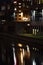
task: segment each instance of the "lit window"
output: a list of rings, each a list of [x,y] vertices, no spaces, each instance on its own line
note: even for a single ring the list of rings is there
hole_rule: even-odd
[[[28,21],[28,18],[24,17],[23,16],[23,21]]]
[[[17,9],[18,8],[14,8],[15,12]]]
[[[21,3],[18,4],[21,5]]]
[[[18,11],[21,12],[21,10]]]
[[[13,17],[15,18],[15,11],[12,16]]]
[[[18,1],[14,1],[14,4],[18,3],[16,2]]]
[[[28,26],[30,26],[29,22],[27,25]]]
[[[14,60],[14,65],[16,65],[16,57],[15,52],[15,48],[13,48],[13,52]]]
[[[15,17],[15,12],[13,14]]]
[[[18,7],[21,8],[21,6]]]

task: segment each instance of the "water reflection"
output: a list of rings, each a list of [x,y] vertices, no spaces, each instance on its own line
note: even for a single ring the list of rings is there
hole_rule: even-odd
[[[43,53],[40,51],[41,50],[35,47],[30,47],[29,45],[25,45],[24,43],[24,45],[22,44],[21,48],[20,45],[19,47],[17,43],[17,45],[12,44],[14,45],[10,45],[5,47],[4,45],[2,46],[1,47],[1,52],[0,56],[1,54],[0,61],[0,65],[43,65]]]

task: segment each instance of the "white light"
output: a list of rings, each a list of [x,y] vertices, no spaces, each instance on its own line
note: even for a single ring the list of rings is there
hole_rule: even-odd
[[[18,3],[16,2],[18,1],[14,1],[14,4]]]
[[[13,52],[14,60],[14,65],[16,65],[16,59],[15,52],[15,48],[13,48]]]
[[[27,44],[26,48],[27,46],[27,51],[30,52],[29,47]]]
[[[21,6],[18,7],[21,8]]]
[[[24,55],[24,48],[23,50],[23,57]]]
[[[15,13],[15,11],[12,16],[14,19],[16,14]]]
[[[42,17],[43,15],[43,8],[42,10]]]
[[[14,8],[15,12],[17,9],[18,8]]]
[[[33,16],[35,16],[35,9],[33,12]]]
[[[18,4],[21,5],[21,3]]]
[[[33,65],[36,65],[36,63],[34,59],[33,61]]]
[[[30,24],[27,24],[27,26],[30,26]]]
[[[15,12],[13,14],[15,17]]]

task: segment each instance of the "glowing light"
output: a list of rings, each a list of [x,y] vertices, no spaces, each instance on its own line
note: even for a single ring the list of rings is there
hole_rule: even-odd
[[[21,8],[21,6],[18,7]]]
[[[21,47],[20,50],[21,51],[22,51]]]
[[[33,35],[34,33],[34,28],[33,30]]]
[[[37,49],[38,48],[35,48],[35,52]]]
[[[27,26],[30,26],[30,24],[27,24]]]
[[[19,43],[18,46],[21,47],[22,47],[22,44]]]
[[[15,52],[15,48],[13,48],[13,52],[14,60],[14,65],[16,65],[16,59]]]
[[[37,31],[38,32],[39,32],[38,28]]]
[[[21,12],[21,10],[18,11]]]
[[[24,17],[23,18],[24,21],[28,21],[28,18]]]
[[[21,51],[21,63],[23,63],[23,55]]]
[[[21,16],[23,16],[23,12],[21,12]]]
[[[27,51],[30,52],[29,47],[27,44],[26,48],[27,46]]]
[[[14,4],[18,3],[16,2],[18,1],[14,1]]]
[[[34,59],[33,61],[33,65],[36,65],[36,63]]]
[[[23,51],[23,57],[25,53],[24,52],[24,48]]]
[[[33,12],[33,16],[35,16],[35,9]]]
[[[42,10],[42,17],[43,15],[43,8]]]
[[[34,48],[33,49],[34,51]]]
[[[14,8],[15,12],[17,9],[18,8]]]
[[[18,4],[21,5],[21,3]]]

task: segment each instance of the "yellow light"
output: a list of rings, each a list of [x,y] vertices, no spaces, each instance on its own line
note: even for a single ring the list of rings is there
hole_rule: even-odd
[[[20,43],[17,45],[20,47],[22,47],[22,44]]]
[[[21,51],[21,63],[23,63],[23,55]]]
[[[23,16],[23,20],[26,21],[29,19],[25,17],[24,18]]]
[[[23,16],[23,12],[21,12],[21,16]]]
[[[21,51],[22,51],[21,47],[20,50]]]

